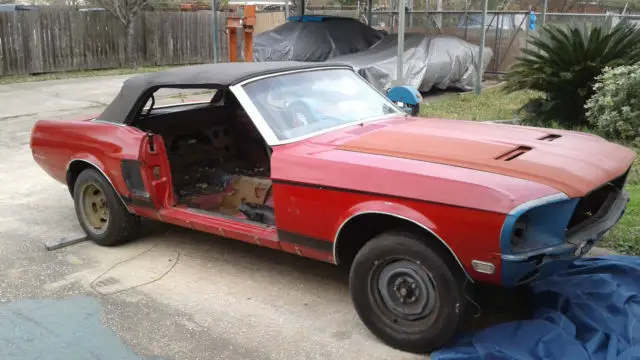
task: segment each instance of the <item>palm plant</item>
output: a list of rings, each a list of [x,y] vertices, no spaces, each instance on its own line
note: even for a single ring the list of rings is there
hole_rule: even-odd
[[[593,26],[579,25],[564,27],[549,25],[542,28],[539,34],[528,40],[531,47],[523,50],[523,54],[507,74],[505,90],[510,92],[522,90],[532,90],[544,93],[545,97],[534,99],[522,108],[527,114],[524,120],[533,123],[548,125],[556,122],[560,125],[571,128],[587,125],[585,103],[592,96],[595,78],[600,75],[605,67],[634,64],[640,61],[640,28],[631,23],[624,21],[613,26],[609,20],[605,24]]]

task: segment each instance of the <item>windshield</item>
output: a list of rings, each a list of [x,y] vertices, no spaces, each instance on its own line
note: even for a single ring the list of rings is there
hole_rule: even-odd
[[[243,88],[269,126],[280,140],[288,140],[351,123],[356,123],[392,114],[402,114],[401,110],[354,72],[348,69],[325,69],[274,76],[248,83]]]

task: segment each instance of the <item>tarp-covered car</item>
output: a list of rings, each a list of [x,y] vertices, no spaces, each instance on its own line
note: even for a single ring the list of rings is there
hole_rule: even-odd
[[[477,61],[479,57],[479,47],[453,36],[427,36],[420,34],[407,34],[405,38],[405,47],[403,61],[404,84],[416,87],[419,91],[426,92],[433,89],[445,90],[452,88],[465,91],[473,90],[477,72]],[[336,57],[333,61],[348,63],[355,67],[360,74],[380,90],[388,90],[396,78],[397,70],[397,52],[398,40],[396,36],[387,36],[367,50],[362,52]],[[484,72],[493,55],[492,49],[484,47],[483,56],[483,65],[482,72]]]
[[[354,19],[338,17],[323,17],[314,18],[303,17],[301,21],[290,21],[271,30],[258,34],[254,38],[253,56],[255,61],[301,61],[316,62],[325,61],[338,56],[354,53],[366,50],[385,36],[384,32],[372,28]]]
[[[254,61],[297,61],[320,62],[327,60],[351,64],[368,80],[380,90],[388,90],[396,76],[397,48],[398,44],[397,35],[387,35],[354,19],[335,17],[303,17],[304,21],[291,21],[256,36],[254,47]],[[404,84],[414,86],[424,93],[434,88],[444,90],[451,88],[466,91],[472,90],[477,69],[476,64],[479,57],[479,47],[459,38],[448,36],[429,36],[411,33],[405,35],[404,66]],[[485,47],[483,54],[483,73],[494,54],[490,48]]]
[[[553,273],[590,249],[621,218],[629,198],[623,187],[636,153],[592,134],[502,124],[410,117],[347,65],[338,63],[256,62],[207,64],[133,76],[125,81],[118,95],[100,115],[79,121],[36,121],[30,140],[34,160],[52,177],[66,186],[73,199],[77,216],[89,239],[100,245],[113,246],[136,238],[141,218],[148,218],[348,267],[353,304],[364,324],[383,341],[402,350],[423,353],[447,342],[461,322],[468,300],[466,283],[477,282],[513,287]],[[205,101],[156,106],[155,93],[166,88],[215,89],[215,94]]]

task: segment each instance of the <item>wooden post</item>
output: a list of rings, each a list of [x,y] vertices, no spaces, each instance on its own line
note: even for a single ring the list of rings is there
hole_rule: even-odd
[[[234,27],[227,26],[228,39],[229,47],[229,61],[232,62],[236,62],[237,60],[237,29],[238,28]]]
[[[253,40],[252,36],[256,22],[256,10],[255,5],[244,5],[244,16],[232,16],[228,17],[226,26],[228,34],[229,44],[229,61],[234,62],[238,61],[237,46],[238,36],[237,32],[238,28],[243,30],[244,48],[245,62],[253,61]]]
[[[244,31],[244,52],[245,62],[253,62],[253,34],[254,28],[256,24],[256,9],[255,5],[246,5],[245,8],[243,27]]]

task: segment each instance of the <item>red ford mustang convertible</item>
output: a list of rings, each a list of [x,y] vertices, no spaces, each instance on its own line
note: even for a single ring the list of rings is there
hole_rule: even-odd
[[[80,224],[95,243],[109,247],[135,238],[141,216],[349,267],[351,296],[359,317],[374,334],[391,346],[410,352],[426,352],[441,345],[453,335],[466,308],[465,283],[473,282],[515,287],[551,273],[586,253],[622,216],[629,198],[623,189],[635,152],[592,135],[566,131],[501,124],[410,117],[345,64],[279,63],[232,63],[200,65],[132,77],[125,82],[115,100],[97,117],[76,122],[38,121],[32,131],[31,146],[35,161],[51,176],[69,187]],[[157,91],[168,88],[214,90],[207,101],[156,107]]]

